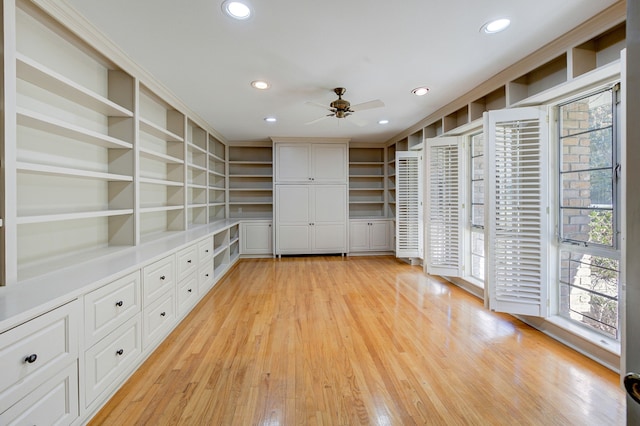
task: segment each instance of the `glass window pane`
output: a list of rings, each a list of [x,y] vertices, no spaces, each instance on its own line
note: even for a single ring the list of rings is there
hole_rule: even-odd
[[[560,108],[561,128],[561,137],[568,136],[589,131],[589,130],[612,126],[613,122],[613,116],[612,101],[613,95],[611,89],[603,92],[581,99],[575,101]]]
[[[613,337],[617,337],[618,319],[618,275],[619,264],[617,260],[588,254],[562,251],[561,260],[560,314],[609,334]]]
[[[484,136],[483,134],[473,135],[471,142],[472,146],[472,154],[471,152],[472,157],[480,156],[484,154]]]
[[[561,140],[562,148],[562,171],[575,171],[609,167],[613,167],[613,132],[612,127],[600,130],[595,130],[588,133],[578,135],[564,138]]]
[[[473,205],[472,208],[472,224],[476,226],[484,226],[484,206],[482,205]]]
[[[476,279],[484,281],[484,267],[485,263],[484,240],[484,230],[473,229],[471,233],[471,275]]]
[[[472,160],[472,180],[480,180],[484,179],[484,156],[479,156],[481,157],[474,157]]]
[[[483,204],[484,202],[484,181],[473,181],[472,184],[472,203],[475,204]]]
[[[611,210],[578,209],[562,208],[562,236],[564,239],[607,246],[613,246],[613,216]]]
[[[484,257],[484,233],[478,230],[473,230],[471,238],[471,253]]]
[[[608,207],[612,206],[613,202],[613,173],[611,169],[603,170],[564,173],[561,175],[562,183],[562,207],[591,207],[595,206]]]

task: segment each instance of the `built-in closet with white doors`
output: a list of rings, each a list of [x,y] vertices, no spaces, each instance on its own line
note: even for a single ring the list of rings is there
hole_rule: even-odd
[[[274,139],[274,158],[275,226],[274,235],[276,255],[299,254],[332,253],[346,254],[348,250],[348,193],[347,189],[348,165],[348,139]]]

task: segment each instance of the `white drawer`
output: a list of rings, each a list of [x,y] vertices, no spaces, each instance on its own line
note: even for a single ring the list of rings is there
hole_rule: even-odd
[[[198,259],[200,265],[212,258],[213,254],[213,237],[209,237],[199,243],[198,244],[198,252],[199,254]]]
[[[136,360],[141,353],[141,339],[140,318],[138,314],[85,352],[85,389],[86,405],[89,406],[91,402],[103,392],[111,387],[122,373],[134,368]]]
[[[178,281],[181,281],[197,269],[198,261],[198,245],[194,244],[181,250],[177,253],[178,275]]]
[[[175,313],[175,296],[174,292],[169,292],[164,295],[160,299],[145,307],[143,314],[143,340],[145,349],[153,342],[164,337],[174,324],[176,316]]]
[[[178,286],[178,294],[177,298],[178,304],[178,310],[180,317],[185,313],[195,304],[198,299],[198,287],[197,274],[193,273],[181,282]]]
[[[78,392],[78,377],[77,362],[73,362],[50,379],[35,389],[22,399],[0,415],[0,425],[21,425],[25,424],[40,425],[70,425],[79,415]]]
[[[144,302],[147,303],[157,299],[160,295],[164,293],[175,285],[175,263],[174,256],[172,255],[148,265],[143,268],[143,294]]]
[[[79,301],[73,301],[45,314],[5,332],[0,335],[0,412],[4,411],[46,380],[77,359],[78,355],[79,313]]]
[[[210,290],[214,283],[214,266],[213,259],[211,259],[208,261],[199,268],[198,273],[199,294],[203,297]]]
[[[141,310],[140,272],[137,271],[102,287],[88,294],[84,298],[85,312],[84,316],[85,338],[85,346],[89,347],[129,319]]]

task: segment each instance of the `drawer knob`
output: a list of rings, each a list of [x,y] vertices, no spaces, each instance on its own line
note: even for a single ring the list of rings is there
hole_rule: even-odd
[[[124,351],[123,349],[120,349],[116,351],[116,355],[120,356],[123,355]]]
[[[118,301],[114,304],[118,307],[122,307],[123,305],[123,301],[121,300],[119,301]]]
[[[208,272],[206,275],[205,273],[205,277],[209,277],[209,276]]]
[[[192,289],[188,289],[188,292],[191,293],[192,291]]]
[[[160,277],[160,280],[165,280],[166,277],[164,275]]]
[[[208,253],[209,253],[209,249],[206,249],[205,252]]]
[[[24,361],[26,363],[30,363],[28,364],[34,363],[37,359],[37,354],[30,354],[32,355],[27,356]]]
[[[192,260],[187,260],[187,263],[192,263]]]
[[[161,316],[163,317],[166,316],[166,312],[161,312],[160,315]]]

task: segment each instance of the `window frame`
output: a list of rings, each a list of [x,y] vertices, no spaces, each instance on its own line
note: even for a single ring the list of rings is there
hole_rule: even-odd
[[[469,161],[467,182],[469,186],[469,192],[468,202],[470,207],[468,217],[467,236],[465,237],[468,242],[469,249],[467,253],[469,269],[466,276],[472,280],[471,282],[483,288],[485,287],[486,271],[486,254],[484,246],[484,241],[486,241],[486,202],[484,195],[486,192],[486,183],[484,171],[487,166],[485,158],[484,143],[486,143],[484,130],[481,128],[466,135],[468,149],[469,153],[468,157]],[[481,233],[483,238],[483,252],[482,256],[474,253],[473,236],[474,233]],[[474,203],[474,182],[483,181],[483,198],[482,203]],[[474,159],[482,156],[483,162],[482,177],[478,179],[474,179]],[[481,277],[474,275],[473,270],[473,262],[474,256],[481,257],[483,265],[482,266],[483,276]],[[475,224],[473,219],[474,207],[479,205],[483,207],[483,221],[482,225]],[[483,144],[480,154],[474,156],[474,138],[478,136],[482,136]]]
[[[553,131],[553,139],[556,144],[556,153],[555,178],[557,182],[553,205],[555,210],[556,230],[556,244],[554,250],[554,260],[557,264],[556,269],[555,287],[555,299],[553,303],[555,314],[567,321],[577,326],[596,333],[620,343],[622,335],[623,317],[623,303],[622,276],[623,266],[621,237],[622,213],[622,190],[623,186],[621,168],[624,163],[622,156],[621,113],[620,109],[621,101],[620,81],[616,81],[592,90],[565,97],[559,102],[549,104],[550,109],[554,110],[557,124]],[[612,91],[612,148],[612,202],[611,209],[589,209],[597,211],[612,210],[612,242],[611,246],[568,238],[564,237],[562,232],[563,216],[563,198],[562,177],[563,173],[562,126],[561,107],[607,91]],[[581,288],[580,286],[562,281],[562,260],[563,253],[588,255],[607,258],[618,262],[617,279],[617,320],[615,328],[616,332],[615,336],[575,318],[571,318],[570,311],[563,313],[563,286]],[[588,292],[598,296],[599,291],[584,289]],[[586,317],[585,313],[576,313]]]

